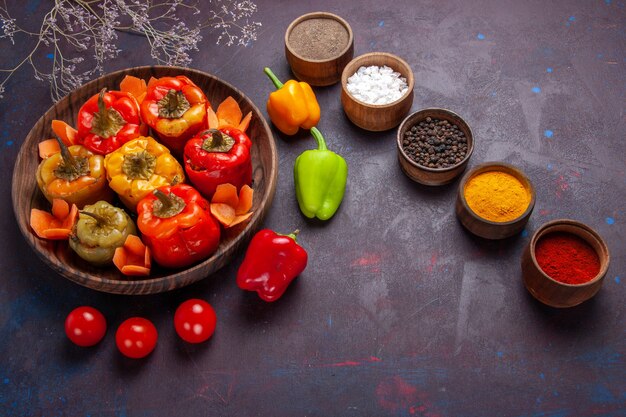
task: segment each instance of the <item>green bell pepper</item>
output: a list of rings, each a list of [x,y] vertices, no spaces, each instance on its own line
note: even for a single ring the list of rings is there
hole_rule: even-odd
[[[328,149],[321,133],[317,128],[313,126],[311,133],[318,143],[318,149],[305,151],[296,158],[294,166],[294,179],[297,199],[302,213],[309,218],[316,217],[321,220],[327,220],[334,215],[342,201],[347,181],[348,167],[344,158]]]
[[[136,225],[125,211],[104,201],[99,201],[92,205],[86,205],[81,212],[69,240],[70,247],[84,260],[96,266],[102,266],[111,263],[117,247],[123,246],[129,234],[137,235]]]

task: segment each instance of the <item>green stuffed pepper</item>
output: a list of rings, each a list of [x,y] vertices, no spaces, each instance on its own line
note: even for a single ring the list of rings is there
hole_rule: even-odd
[[[318,143],[318,148],[313,150],[307,150],[296,158],[294,166],[294,179],[297,199],[302,213],[309,218],[316,217],[321,220],[328,220],[334,215],[342,201],[346,186],[348,171],[348,167],[344,158],[328,149],[321,133],[317,128],[313,127],[311,133]]]
[[[85,206],[80,215],[69,241],[70,247],[84,260],[96,266],[103,266],[111,263],[117,247],[123,246],[128,234],[137,235],[136,225],[125,211],[104,201],[99,201],[94,204]]]

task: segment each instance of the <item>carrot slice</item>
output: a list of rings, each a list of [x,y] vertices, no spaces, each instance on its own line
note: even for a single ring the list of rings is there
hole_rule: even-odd
[[[254,192],[252,188],[246,184],[241,189],[239,193],[239,202],[235,207],[235,211],[237,215],[242,215],[247,213],[252,208],[253,200],[253,196]]]
[[[230,228],[247,220],[252,216],[253,212],[248,212],[248,213],[241,215],[236,215],[235,219],[227,226],[224,227]]]
[[[127,251],[123,249],[125,248],[123,246],[121,247],[117,247],[115,250],[114,255],[112,259],[114,265],[121,271],[124,266],[126,265],[128,256],[127,255]]]
[[[49,213],[45,211],[33,208],[30,215],[30,225],[33,230],[38,237],[42,238],[46,238],[45,231],[48,229],[55,218]]]
[[[70,206],[66,201],[61,199],[55,198],[52,203],[52,215],[56,218],[60,220],[65,219],[69,215],[70,211]]]
[[[127,250],[129,252],[142,258],[143,259],[146,250],[146,246],[138,236],[134,235],[128,235],[124,244],[124,246]]]
[[[158,80],[157,78],[153,77],[151,77],[148,82],[147,84],[147,88],[149,88],[153,86],[153,84],[157,82]]]
[[[150,268],[144,267],[137,265],[126,265],[122,266],[121,271],[124,275],[131,276],[149,276],[150,272]]]
[[[129,93],[135,97],[140,104],[143,99],[145,95],[147,88],[146,81],[142,79],[127,74],[120,84],[120,89],[121,91]],[[143,97],[140,101],[140,98],[143,94]]]
[[[208,126],[210,128],[217,129],[219,126],[219,120],[215,112],[212,108],[212,107],[208,106],[207,112]]]
[[[79,212],[78,208],[76,204],[72,204],[71,209],[70,207],[69,214],[63,220],[61,225],[62,227],[63,228],[71,230],[76,222],[78,218]]]
[[[237,188],[232,184],[228,183],[224,183],[217,186],[214,194],[211,200],[212,203],[222,203],[226,204],[230,206],[234,209],[238,206],[239,202],[239,198],[237,194]]]
[[[54,133],[68,146],[73,145],[77,143],[77,137],[78,131],[64,121],[54,119],[51,123],[51,127]]]
[[[37,209],[31,209],[30,222],[31,227],[37,236],[44,239],[60,240],[68,238],[78,215],[78,208],[73,204],[69,214],[64,218],[58,218],[46,211]],[[55,214],[63,213],[62,203],[56,203]],[[54,208],[54,204],[56,198],[53,202],[53,210]]]
[[[138,236],[132,235],[128,235],[123,246],[116,248],[113,258],[113,263],[124,275],[141,276],[148,276],[150,273],[151,262],[149,249],[147,247]]]
[[[250,121],[251,121],[252,113],[253,112],[248,112],[245,117],[244,117],[240,123],[237,128],[241,131],[244,132],[248,129]]]
[[[147,94],[147,92],[143,92],[138,96],[135,97],[140,105],[144,100]]]
[[[211,203],[210,208],[213,215],[220,223],[226,227],[232,223],[236,217],[235,210],[232,206],[224,203]]]
[[[242,113],[239,104],[234,100],[232,96],[228,96],[218,107],[216,113],[219,120],[219,128],[227,126],[235,127],[239,126],[242,119]]]
[[[39,142],[38,146],[39,154],[40,158],[45,159],[55,154],[60,152],[60,147],[56,139],[50,139]]]
[[[57,228],[49,228],[51,229],[46,229],[44,232],[44,237],[45,239],[54,240],[63,240],[68,239],[71,233],[71,229]]]

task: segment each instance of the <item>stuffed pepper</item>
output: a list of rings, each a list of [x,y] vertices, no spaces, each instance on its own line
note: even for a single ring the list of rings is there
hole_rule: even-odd
[[[100,266],[106,265],[112,262],[116,249],[123,246],[128,236],[137,234],[136,227],[129,215],[122,209],[103,201],[99,201],[92,205],[86,205],[80,213],[69,240],[70,247],[82,258],[93,265]]]
[[[80,208],[87,204],[91,204],[101,200],[111,201],[114,195],[107,183],[103,156],[94,154],[82,145],[75,145],[68,147],[57,138],[61,151],[43,160],[38,167],[36,174],[37,183],[44,196],[52,203],[54,199],[61,199],[70,204],[75,204]]]
[[[179,184],[179,185],[162,187],[147,195],[137,206],[138,215],[137,225],[142,235],[143,241],[149,248],[154,260],[162,266],[170,268],[178,268],[187,266],[207,258],[217,250],[220,239],[220,226],[211,214],[209,202],[203,198],[199,192],[189,185]]]
[[[139,105],[136,99],[128,93],[119,91],[107,91],[103,89],[100,93],[93,96],[81,107],[78,113],[78,132],[77,141],[93,152],[99,154],[107,154],[117,149],[125,143],[147,132],[147,130],[141,122]]]
[[[211,199],[218,185],[228,183],[233,184],[239,190],[242,186],[251,184],[252,178],[252,167],[250,153],[251,141],[245,133],[235,128],[228,127],[217,130],[213,129],[205,130],[187,142],[184,152],[184,160],[185,170],[190,181],[206,198]]]
[[[194,135],[200,131],[207,128],[207,108],[210,104],[201,89],[185,76],[163,77],[149,83],[146,96],[141,105],[141,115],[144,121],[153,129],[160,141],[170,148],[173,153],[178,156],[182,155],[185,142]]]
[[[105,164],[109,185],[119,196],[122,202],[130,209],[135,211],[138,202],[155,189],[162,186],[176,184],[184,181],[184,175],[183,168],[166,147],[162,145],[151,137],[140,137],[125,144],[117,150],[105,157]]]

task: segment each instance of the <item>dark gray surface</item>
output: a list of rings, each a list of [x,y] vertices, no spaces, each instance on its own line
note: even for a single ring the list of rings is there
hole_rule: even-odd
[[[328,223],[308,222],[299,212],[293,190],[292,168],[295,157],[315,144],[305,133],[289,139],[276,133],[280,164],[279,182],[274,202],[264,225],[282,233],[300,228],[299,242],[309,251],[309,265],[280,301],[270,305],[236,287],[235,276],[242,254],[227,268],[198,284],[168,294],[134,297],[101,294],[78,286],[57,275],[36,258],[15,226],[10,200],[11,174],[21,142],[33,123],[52,105],[45,84],[34,81],[28,69],[17,74],[7,86],[8,99],[0,101],[1,190],[7,197],[3,200],[0,302],[0,416],[234,416],[257,415],[290,416],[626,416],[624,294],[624,203],[626,195],[624,95],[626,91],[625,9],[623,1],[552,2],[480,1],[399,1],[387,5],[367,0],[351,2],[258,1],[259,13],[254,17],[263,24],[258,41],[246,48],[217,47],[208,34],[192,65],[236,85],[262,109],[272,86],[261,70],[268,65],[285,82],[290,76],[283,49],[284,29],[301,13],[323,10],[339,14],[351,24],[355,35],[355,55],[373,51],[395,52],[410,64],[416,77],[413,110],[434,106],[448,108],[460,114],[472,128],[477,142],[469,167],[488,161],[507,161],[524,170],[536,187],[538,203],[523,234],[501,242],[488,242],[469,235],[456,220],[453,208],[458,182],[437,189],[416,185],[403,175],[396,160],[395,130],[375,134],[353,127],[340,109],[340,85],[315,89],[323,114],[319,125],[331,149],[345,156],[350,168],[346,197],[337,215]],[[540,305],[526,291],[521,281],[520,256],[531,235],[543,222],[558,218],[573,218],[594,227],[606,240],[613,258],[603,287],[595,298],[576,308],[558,311]],[[175,306],[192,296],[207,299],[218,313],[218,329],[210,342],[199,346],[186,346],[176,338],[172,323]],[[161,336],[156,351],[144,361],[124,360],[114,347],[116,325],[135,314],[151,319]],[[66,313],[84,303],[102,310],[110,327],[104,341],[92,350],[73,347],[62,332]],[[140,38],[125,35],[122,55],[107,65],[107,71],[153,63]],[[31,0],[23,10],[12,4],[16,16],[42,15],[48,6]],[[4,50],[3,67],[23,55],[19,45]]]

